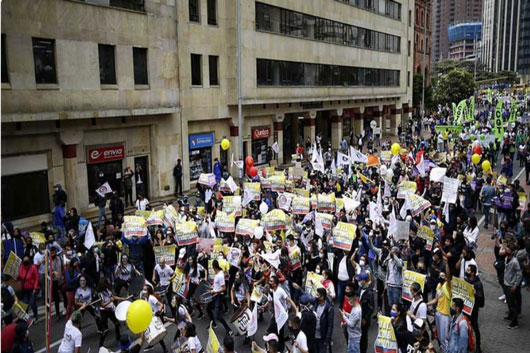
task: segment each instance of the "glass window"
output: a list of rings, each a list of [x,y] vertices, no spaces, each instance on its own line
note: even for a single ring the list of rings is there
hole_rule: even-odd
[[[208,24],[211,25],[217,25],[217,1],[215,0],[207,0],[207,12]]]
[[[192,85],[202,85],[202,55],[196,54],[191,54],[191,67]]]
[[[267,5],[259,3],[256,3],[256,29],[260,30],[264,30],[268,31],[271,30],[271,18],[270,13],[271,7]]]
[[[48,177],[47,170],[27,173],[8,176],[2,176],[1,180],[2,186],[2,204],[3,218],[13,220],[50,213],[50,205]]]
[[[209,76],[210,84],[211,86],[215,86],[219,85],[218,72],[218,61],[219,57],[217,56],[209,56]]]
[[[141,48],[133,47],[133,55],[134,77],[135,85],[147,85],[148,83],[147,57],[147,48]]]
[[[4,83],[8,83],[9,81],[8,70],[7,63],[6,42],[6,38],[5,34],[2,34],[1,37],[1,82]]]
[[[112,45],[98,44],[99,63],[100,77],[100,84],[116,84],[115,58],[115,47]]]
[[[201,0],[189,0],[189,20],[192,22],[199,22],[200,24],[200,6],[199,1]]]
[[[36,83],[39,84],[57,84],[55,57],[55,40],[51,39],[33,38],[33,50],[35,71]]]
[[[257,84],[260,85],[272,85],[272,66],[271,68],[272,62],[269,60],[257,59]]]
[[[144,0],[133,0],[135,1],[127,0],[110,0],[109,2],[109,6],[122,8],[139,11],[144,11]],[[85,0],[86,2],[90,2],[95,3],[99,5],[101,5],[101,1],[93,0]]]

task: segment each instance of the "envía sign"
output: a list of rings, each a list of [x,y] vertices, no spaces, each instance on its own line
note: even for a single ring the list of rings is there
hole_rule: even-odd
[[[116,146],[112,146],[92,148],[88,148],[88,162],[91,163],[105,162],[109,161],[118,160],[125,158],[125,145],[118,145]]]

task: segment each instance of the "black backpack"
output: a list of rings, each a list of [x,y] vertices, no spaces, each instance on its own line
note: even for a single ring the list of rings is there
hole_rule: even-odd
[[[1,291],[1,299],[4,307],[3,308],[4,311],[7,312],[12,309],[13,306],[15,302],[14,297],[9,291],[7,287],[2,286]]]

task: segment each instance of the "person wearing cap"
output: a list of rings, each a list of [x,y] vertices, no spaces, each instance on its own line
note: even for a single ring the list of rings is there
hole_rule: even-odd
[[[464,304],[463,300],[460,298],[453,298],[453,304],[451,309],[452,319],[450,330],[449,347],[449,353],[468,353],[468,331],[470,324],[469,320],[463,312]]]
[[[362,332],[360,344],[360,349],[361,353],[366,353],[368,345],[368,332],[370,327],[372,315],[374,311],[375,307],[375,296],[373,290],[371,286],[369,275],[365,272],[361,272],[355,279],[359,285],[359,299],[362,311],[361,330]]]
[[[65,326],[63,337],[58,350],[58,353],[81,353],[82,337],[82,333],[80,330],[82,319],[82,315],[80,311],[74,311],[67,322]]]
[[[312,304],[312,299],[309,295],[304,293],[300,296],[299,307],[294,307],[296,315],[301,318],[301,322],[300,329],[306,334],[307,340],[308,349],[309,353],[318,353],[317,342],[315,337],[315,333],[317,328],[317,314],[311,306]],[[278,341],[277,337],[273,332],[268,336],[274,335]]]

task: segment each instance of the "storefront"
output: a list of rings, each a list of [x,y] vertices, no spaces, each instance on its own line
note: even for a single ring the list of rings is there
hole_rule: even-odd
[[[189,152],[190,174],[190,180],[198,180],[201,173],[212,173],[212,147],[215,141],[213,132],[210,133],[206,133],[189,135]]]
[[[260,127],[252,128],[252,141],[251,150],[252,156],[254,160],[255,165],[259,165],[263,164],[268,163],[268,140],[271,135],[271,128],[267,126],[265,127]]]
[[[119,145],[103,146],[92,146],[87,148],[87,171],[88,187],[89,203],[93,203],[96,195],[96,189],[101,185],[108,182],[112,190],[117,192],[121,197],[123,194],[122,179],[122,173],[124,169],[123,162],[125,158],[125,144],[117,144]]]

